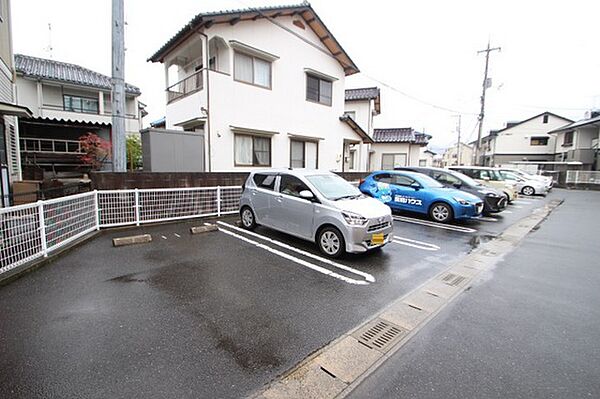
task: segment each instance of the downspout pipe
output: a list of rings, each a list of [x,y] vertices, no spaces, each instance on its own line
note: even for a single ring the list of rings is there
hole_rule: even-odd
[[[210,76],[208,52],[209,50],[208,36],[204,33],[196,29],[194,31],[198,34],[204,37],[205,44],[203,50],[203,67],[206,71],[206,95],[207,99],[206,110],[207,117],[205,127],[207,137],[208,149],[207,147],[208,167],[208,172],[212,172],[211,140],[210,123]]]

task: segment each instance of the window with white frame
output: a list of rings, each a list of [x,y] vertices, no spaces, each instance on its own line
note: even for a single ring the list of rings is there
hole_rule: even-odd
[[[407,153],[394,153],[390,154],[382,154],[382,170],[392,170],[396,167],[400,167],[407,166]]]
[[[290,167],[295,168],[301,168],[316,169],[318,166],[318,143],[312,141],[290,140]]]
[[[315,102],[326,105],[331,106],[332,104],[332,88],[333,82],[329,80],[309,74],[306,74],[306,98],[308,101]]]
[[[234,139],[234,158],[235,166],[271,166],[271,138],[269,137],[255,136],[243,134],[235,134]]]
[[[266,88],[271,88],[271,62],[254,56],[242,53],[243,52],[234,51],[234,80]]]

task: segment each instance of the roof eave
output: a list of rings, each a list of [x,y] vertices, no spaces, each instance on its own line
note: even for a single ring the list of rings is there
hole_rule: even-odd
[[[310,24],[319,24],[322,29],[326,32],[325,36],[319,36],[321,43],[330,51],[332,55],[341,65],[344,71],[345,77],[360,72],[357,66],[336,39],[309,4],[304,4],[299,6],[283,7],[279,8],[275,7],[266,10],[254,9],[242,10],[238,12],[225,12],[221,14],[199,14],[188,23],[147,60],[149,62],[164,62],[165,57],[193,34],[216,23],[232,23],[235,19],[235,23],[246,20],[253,20],[267,17],[269,18],[292,12],[292,15],[299,14],[316,34],[315,28]],[[335,52],[325,41],[332,41]],[[248,15],[248,19],[243,17]],[[307,11],[310,15],[306,16]]]

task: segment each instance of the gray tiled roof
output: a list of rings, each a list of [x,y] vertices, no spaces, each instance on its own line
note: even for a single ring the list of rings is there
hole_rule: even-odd
[[[377,87],[371,87],[367,88],[345,89],[345,101],[365,100],[376,99],[380,93],[380,89]]]
[[[15,68],[17,72],[25,76],[74,84],[84,86],[111,90],[111,78],[107,76],[78,65],[19,54],[15,54]],[[139,88],[130,84],[126,84],[126,92],[130,94],[138,95],[142,93]]]
[[[377,143],[404,143],[423,144],[427,144],[429,140],[433,136],[418,132],[411,128],[386,128],[384,129],[374,129],[373,140]]]

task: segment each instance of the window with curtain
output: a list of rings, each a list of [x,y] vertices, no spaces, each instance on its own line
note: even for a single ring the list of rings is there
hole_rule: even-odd
[[[306,100],[319,103],[326,105],[332,105],[332,82],[328,80],[323,79],[313,75],[307,74],[306,89]]]
[[[317,167],[318,142],[295,140],[290,140],[290,167],[295,168],[299,168],[316,169]]]
[[[271,138],[256,136],[237,134],[234,137],[235,142],[234,147],[234,158],[236,166],[270,166],[271,162]]]
[[[234,79],[243,82],[267,88],[271,88],[271,62],[249,55],[235,51],[234,54]]]

